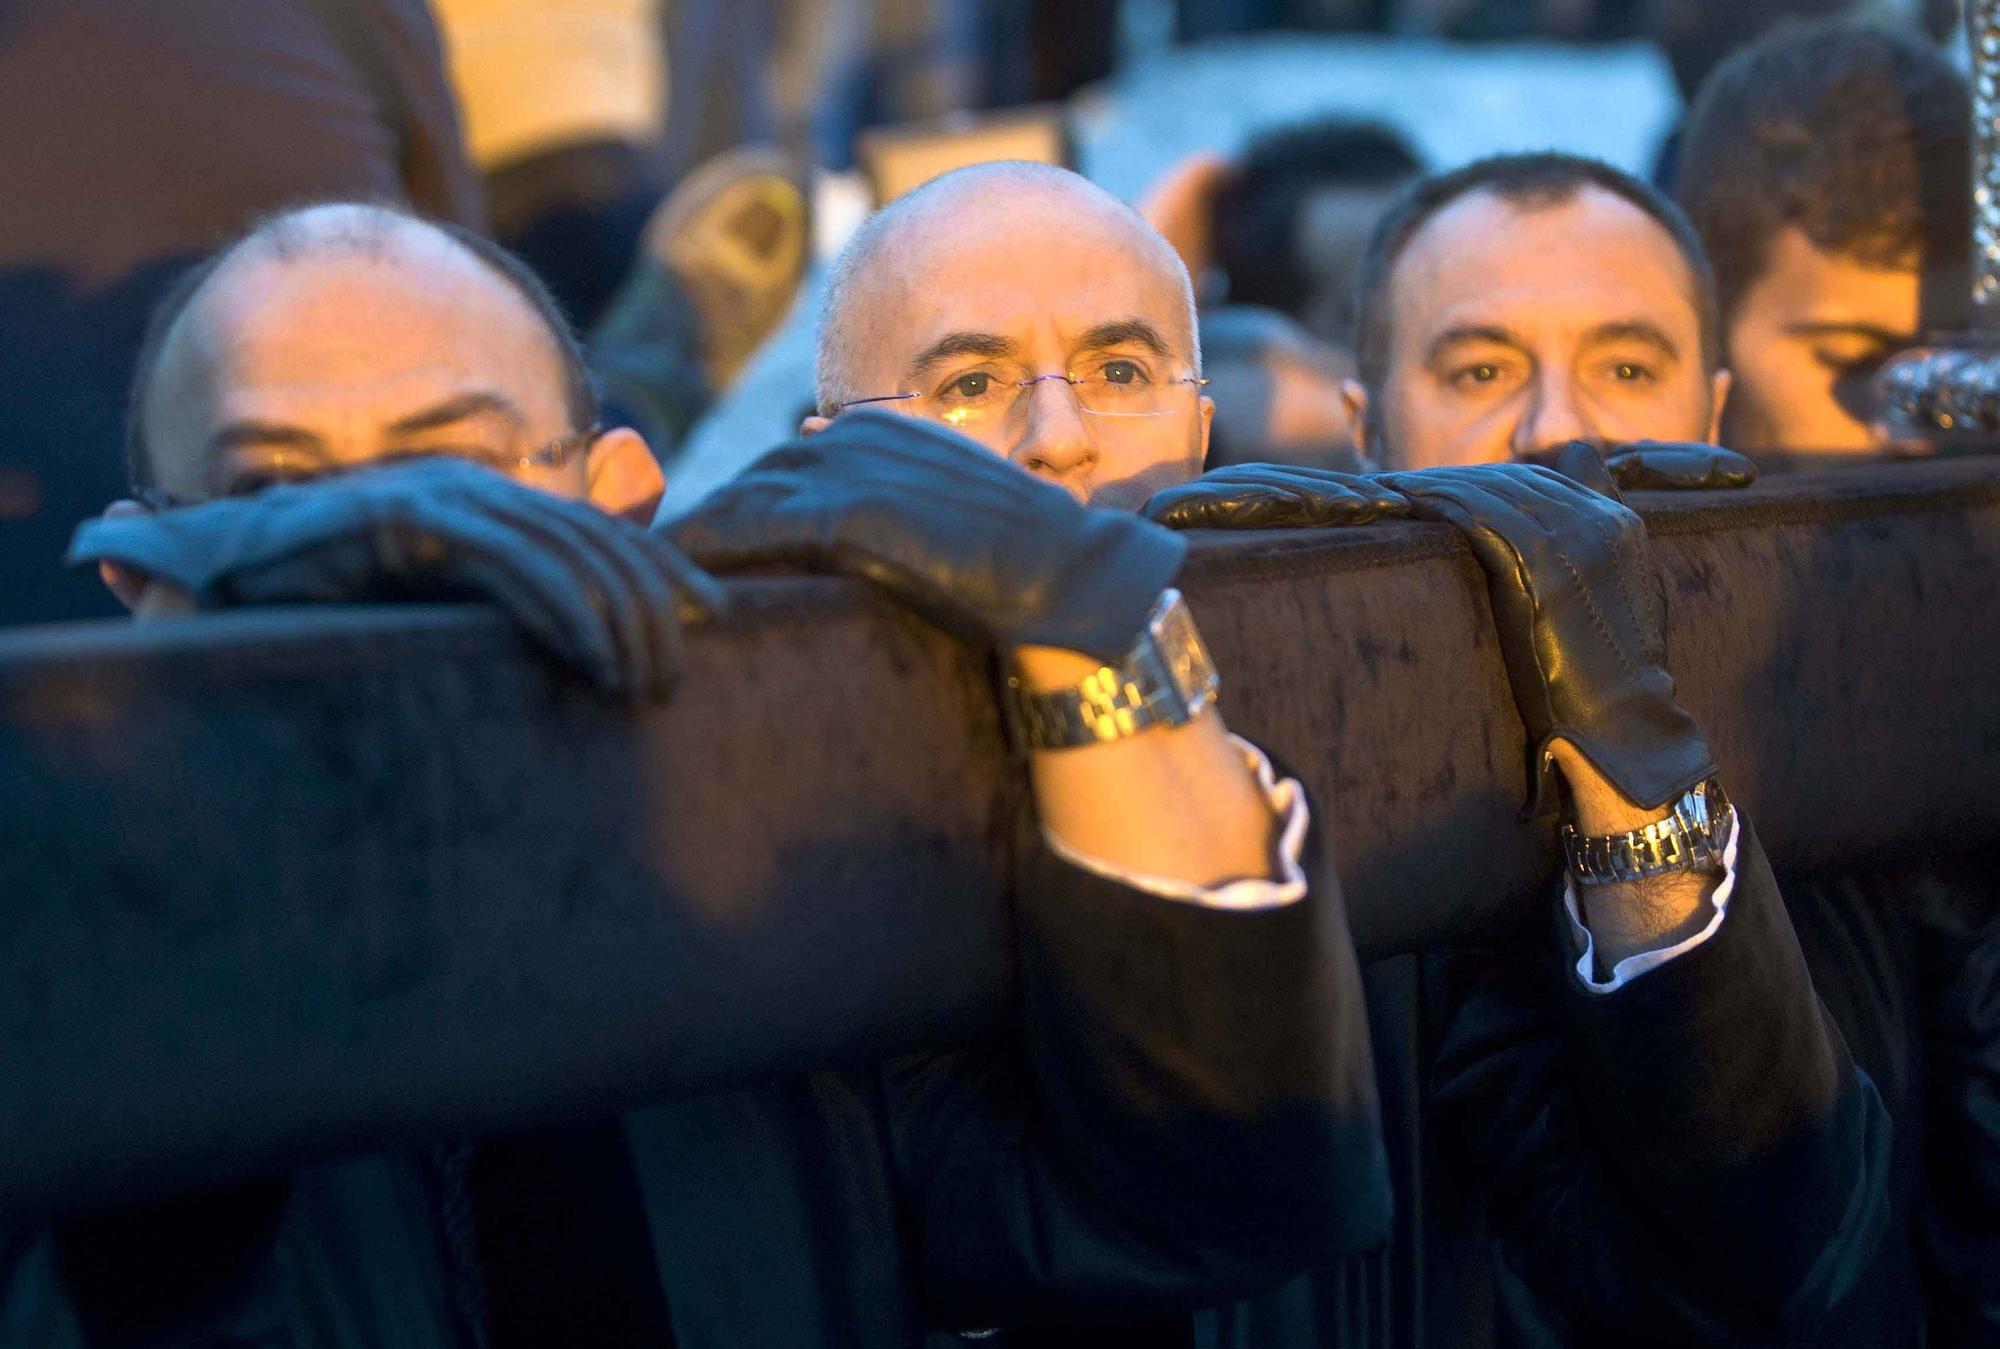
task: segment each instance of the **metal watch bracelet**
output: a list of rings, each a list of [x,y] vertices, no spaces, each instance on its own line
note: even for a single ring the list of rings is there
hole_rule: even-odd
[[[1630,832],[1605,835],[1586,835],[1567,822],[1560,833],[1569,871],[1581,885],[1603,885],[1649,879],[1670,874],[1715,872],[1723,869],[1723,843],[1735,811],[1714,778],[1683,793],[1667,817]]]
[[[1155,725],[1182,725],[1197,715],[1216,697],[1220,680],[1179,591],[1165,590],[1138,639],[1117,666],[1102,666],[1072,687],[1048,692],[1029,689],[1017,674],[1008,677],[1002,700],[1014,741],[1022,748],[1040,750],[1075,748],[1123,739]]]

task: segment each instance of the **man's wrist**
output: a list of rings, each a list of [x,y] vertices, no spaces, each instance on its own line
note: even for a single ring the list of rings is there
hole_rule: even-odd
[[[1010,653],[1015,672],[1033,692],[1053,692],[1073,687],[1102,667],[1102,662],[1081,653],[1067,649],[1043,646],[1022,646]]]
[[[1075,749],[1128,738],[1158,726],[1182,726],[1196,718],[1215,698],[1220,680],[1179,590],[1168,588],[1160,594],[1144,624],[1121,659],[1112,665],[1095,661],[1072,650],[1028,647],[1025,669],[1018,649],[1002,694],[1010,737],[1017,747],[1032,750]]]

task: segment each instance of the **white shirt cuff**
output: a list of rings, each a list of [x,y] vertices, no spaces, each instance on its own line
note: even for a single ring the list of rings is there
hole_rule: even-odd
[[[1582,952],[1576,966],[1577,977],[1586,990],[1598,994],[1611,994],[1646,972],[1660,967],[1709,940],[1722,924],[1735,885],[1739,829],[1733,811],[1726,825],[1727,832],[1723,849],[1724,876],[1710,899],[1714,912],[1701,930],[1669,946],[1625,957],[1612,968],[1608,981],[1595,979],[1595,957],[1593,937],[1583,922],[1574,877],[1565,872],[1564,906],[1573,940]]]
[[[1303,788],[1294,778],[1277,780],[1269,759],[1255,746],[1232,733],[1228,739],[1244,756],[1246,765],[1252,770],[1275,819],[1281,820],[1275,858],[1275,876],[1238,879],[1209,888],[1173,878],[1137,872],[1079,853],[1044,828],[1042,837],[1051,851],[1068,863],[1122,885],[1162,898],[1223,910],[1251,911],[1275,908],[1294,903],[1306,894],[1307,885],[1300,861],[1311,817]]]

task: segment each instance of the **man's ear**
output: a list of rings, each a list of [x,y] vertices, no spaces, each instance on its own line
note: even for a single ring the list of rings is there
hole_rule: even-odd
[[[1721,428],[1725,406],[1733,383],[1732,373],[1726,368],[1719,368],[1712,377],[1712,415],[1707,438],[1709,444],[1720,445]]]
[[[116,562],[102,561],[97,565],[101,580],[122,605],[130,612],[138,613],[146,602],[148,590],[152,587],[151,579]],[[106,518],[148,514],[147,508],[139,502],[128,499],[120,499],[110,504],[104,512]]]
[[[800,426],[800,436],[806,436],[814,435],[828,428],[832,423],[832,419],[815,414],[805,417]]]
[[[649,524],[664,492],[665,480],[657,460],[640,433],[627,427],[617,427],[600,434],[589,450],[586,463],[589,501],[608,514],[626,517],[642,524]]]
[[[1380,465],[1375,443],[1378,438],[1369,416],[1369,397],[1366,389],[1357,379],[1343,379],[1340,384],[1340,396],[1349,418],[1354,449],[1365,465],[1372,467]]]
[[[1200,454],[1197,462],[1203,468],[1207,466],[1215,407],[1213,399],[1205,394],[1198,399],[1200,426]]]

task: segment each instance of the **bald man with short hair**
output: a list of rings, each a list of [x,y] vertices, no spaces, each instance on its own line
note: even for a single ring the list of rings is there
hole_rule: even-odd
[[[878,405],[938,421],[1095,506],[1134,510],[1155,490],[1200,474],[1214,406],[1203,394],[1195,302],[1189,275],[1173,248],[1133,209],[1077,174],[1036,163],[998,163],[945,174],[890,204],[866,222],[833,265],[825,297],[815,372],[817,415],[805,425],[812,432],[847,408]]]

